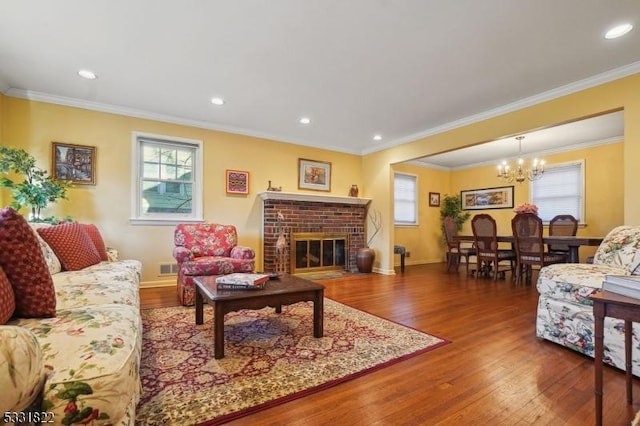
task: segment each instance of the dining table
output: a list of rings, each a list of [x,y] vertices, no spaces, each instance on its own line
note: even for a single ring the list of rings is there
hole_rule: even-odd
[[[579,246],[599,246],[605,237],[589,236],[543,236],[543,242],[546,244],[550,244],[567,245],[569,249],[567,258],[569,263],[580,263],[579,256]],[[512,235],[497,235],[497,241],[501,242],[515,243],[515,237]],[[474,239],[473,235],[465,235],[461,234],[454,237],[457,240],[463,242],[473,242]]]

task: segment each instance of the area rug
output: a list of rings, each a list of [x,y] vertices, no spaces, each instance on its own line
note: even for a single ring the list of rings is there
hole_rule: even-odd
[[[324,338],[313,338],[312,303],[304,302],[282,307],[282,314],[276,314],[273,308],[233,312],[225,315],[225,357],[217,361],[213,356],[213,308],[205,305],[205,323],[200,326],[195,325],[194,308],[182,307],[143,310],[143,350],[140,370],[143,392],[136,416],[136,425],[216,425],[329,387],[449,343],[445,340],[358,310],[325,298],[324,307]]]

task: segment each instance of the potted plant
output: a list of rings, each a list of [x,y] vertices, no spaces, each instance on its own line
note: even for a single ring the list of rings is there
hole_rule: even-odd
[[[460,195],[444,195],[441,206],[440,211],[441,220],[447,217],[453,217],[459,232],[462,228],[463,224],[468,220],[471,215],[468,211],[464,211],[462,208],[461,198]]]
[[[358,249],[356,256],[356,264],[359,272],[366,273],[372,272],[373,264],[375,257],[375,250],[369,247],[374,238],[381,229],[382,225],[381,213],[377,210],[373,210],[367,213],[367,218],[371,223],[374,230],[367,241],[367,245],[365,247]]]
[[[29,220],[34,221],[42,221],[41,210],[50,203],[60,199],[67,199],[66,192],[71,185],[69,182],[49,176],[47,171],[36,166],[36,159],[24,150],[20,149],[1,146],[0,151],[0,187],[10,189],[14,201],[10,204],[16,211],[26,206],[30,209]],[[19,183],[19,179],[15,181],[7,176],[12,173],[18,175],[23,175],[23,180]]]

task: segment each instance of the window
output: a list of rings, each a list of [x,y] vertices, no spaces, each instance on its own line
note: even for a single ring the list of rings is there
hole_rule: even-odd
[[[584,222],[584,161],[578,162],[567,163],[547,167],[542,178],[531,183],[531,202],[539,207],[538,213],[544,222],[548,222],[555,216],[559,214],[572,214],[580,223]]]
[[[173,224],[181,222],[202,220],[202,145],[201,141],[182,139],[134,132],[133,137],[133,205],[132,224]]]
[[[417,176],[400,173],[394,173],[394,220],[396,225],[418,225],[417,216]]]

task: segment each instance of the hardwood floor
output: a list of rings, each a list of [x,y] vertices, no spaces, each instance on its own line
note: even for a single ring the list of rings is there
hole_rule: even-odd
[[[232,422],[236,425],[344,425],[486,425],[588,425],[595,423],[594,370],[592,359],[555,344],[535,338],[535,314],[538,295],[535,286],[515,286],[507,273],[507,280],[466,277],[463,271],[447,274],[445,264],[406,266],[406,271],[393,276],[355,274],[346,278],[320,281],[326,286],[325,296],[348,305],[449,340],[451,344],[331,388]],[[636,397],[633,405],[626,405],[624,372],[606,366],[604,373],[604,425],[629,425],[640,405],[640,384],[634,378],[633,390]],[[141,289],[141,308],[179,305],[173,288]]]

